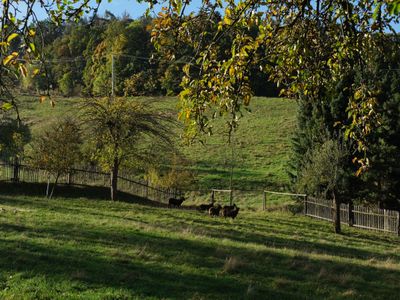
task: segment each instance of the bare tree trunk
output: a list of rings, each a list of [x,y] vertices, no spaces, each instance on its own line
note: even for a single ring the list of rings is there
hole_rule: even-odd
[[[48,174],[47,182],[46,193],[46,198],[50,197],[49,196],[50,186],[50,174]]]
[[[349,204],[348,208],[349,206],[349,227],[354,226],[355,219],[354,210],[354,204],[352,200],[350,200]]]
[[[115,158],[114,161],[112,169],[110,174],[111,188],[111,200],[116,202],[117,190],[118,175],[119,167],[118,158]]]
[[[335,197],[335,193],[333,192],[334,210],[334,227],[335,233],[341,233],[341,229],[340,212],[340,204],[341,206],[340,200]]]
[[[14,157],[13,175],[12,181],[17,182],[19,182],[19,160],[17,156]]]
[[[57,173],[56,179],[53,185],[52,190],[50,194],[49,199],[51,199],[53,195],[56,185],[57,185],[60,174],[61,173]]]

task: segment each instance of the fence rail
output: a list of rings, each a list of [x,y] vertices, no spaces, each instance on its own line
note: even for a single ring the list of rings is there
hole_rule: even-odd
[[[400,235],[400,212],[391,210],[360,206],[360,205],[341,204],[340,211],[341,223],[360,228],[375,230],[392,233]],[[334,211],[333,202],[329,200],[319,199],[311,197],[307,197],[304,201],[304,211],[305,215],[312,217],[329,221],[333,221]]]
[[[128,178],[126,174],[123,176],[118,176],[118,190],[127,193],[149,199],[155,201],[167,203],[169,198],[178,196],[181,192],[175,189],[166,189],[154,187],[142,182]],[[19,182],[38,183],[46,183],[49,179],[48,173],[44,170],[35,168],[25,165],[19,165],[16,169],[14,164],[6,163],[0,163],[0,180],[14,180],[17,178]],[[60,176],[58,182],[61,184],[81,185],[92,186],[109,186],[110,180],[110,174],[93,170],[71,169],[69,173],[64,175]]]

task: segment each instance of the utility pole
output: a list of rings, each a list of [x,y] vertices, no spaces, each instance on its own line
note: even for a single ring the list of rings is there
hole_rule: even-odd
[[[111,96],[114,97],[115,81],[114,64],[114,54],[111,54]]]
[[[232,205],[233,199],[233,177],[234,159],[234,150],[233,137],[233,133],[231,133],[229,137],[229,144],[231,147],[231,154],[230,178],[230,205]]]

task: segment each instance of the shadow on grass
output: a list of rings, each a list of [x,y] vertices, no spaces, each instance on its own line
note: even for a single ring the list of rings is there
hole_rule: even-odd
[[[60,184],[56,186],[54,198],[55,202],[58,197],[68,199],[76,199],[83,198],[97,200],[110,200],[110,189],[106,187]],[[0,194],[14,196],[22,195],[38,197],[45,197],[46,185],[45,183],[22,183],[4,182],[0,182]],[[167,204],[147,199],[142,197],[119,191],[117,194],[118,201],[158,207],[167,207]]]
[[[114,291],[122,289],[139,297],[171,298],[236,299],[252,298],[256,299],[347,298],[376,298],[397,299],[400,274],[398,269],[359,263],[373,257],[390,262],[393,257],[375,251],[357,248],[345,244],[348,240],[357,239],[364,243],[373,242],[376,236],[346,237],[336,245],[334,235],[328,233],[325,238],[329,243],[316,240],[317,234],[329,230],[326,223],[311,224],[303,218],[276,218],[268,222],[260,216],[245,214],[235,221],[199,216],[199,213],[155,208],[150,205],[141,207],[134,206],[144,217],[118,215],[118,211],[101,210],[107,205],[99,206],[82,201],[82,207],[69,206],[67,201],[32,201],[18,197],[1,199],[1,203],[20,206],[44,207],[65,214],[66,218],[26,224],[17,217],[3,218],[0,224],[0,275],[0,293],[7,287],[10,292],[19,293],[18,287],[8,287],[8,275],[19,274],[29,281],[41,276],[57,282],[70,283],[56,288],[63,292],[68,288],[78,295],[82,290],[97,293],[99,288],[109,288]],[[112,218],[117,218],[132,224],[124,227],[103,225]],[[230,270],[224,270],[227,258],[237,257],[239,263]],[[81,224],[70,218],[80,210],[80,220],[93,219],[99,222]],[[203,231],[204,236],[195,234],[188,237],[181,234],[186,228]],[[4,190],[1,184],[0,190],[9,195],[20,195],[22,190]],[[146,225],[144,230],[131,221],[138,221]],[[294,231],[302,232],[304,236],[296,237]],[[79,286],[79,291],[73,290],[74,283]],[[86,198],[99,199],[96,194]],[[395,247],[400,244],[389,239]],[[323,255],[308,256],[310,252]],[[375,243],[388,243],[383,239]],[[67,198],[77,198],[69,194]],[[127,204],[119,208],[126,209]],[[254,249],[251,245],[260,246]]]
[[[337,298],[350,290],[356,297],[377,295],[391,299],[398,293],[398,280],[400,272],[328,259],[312,259],[304,255],[292,256],[267,249],[259,251],[233,246],[223,246],[209,242],[182,238],[132,230],[124,232],[109,229],[93,228],[71,228],[69,223],[58,223],[56,227],[46,227],[34,228],[20,225],[2,224],[1,231],[10,235],[23,232],[29,239],[20,240],[0,239],[0,263],[2,274],[22,273],[28,278],[41,275],[61,281],[79,282],[84,290],[94,290],[99,287],[129,290],[132,294],[149,297],[186,299],[198,295],[205,299],[284,298]],[[239,257],[242,264],[231,272],[223,272],[223,267],[227,257]],[[43,244],[38,241],[50,239],[52,244]]]

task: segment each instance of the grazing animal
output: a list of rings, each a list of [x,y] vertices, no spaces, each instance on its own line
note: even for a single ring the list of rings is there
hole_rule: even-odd
[[[180,207],[183,201],[185,201],[185,198],[183,197],[179,197],[181,198],[176,199],[178,198],[170,198],[169,201],[168,206],[169,208],[174,207]]]
[[[198,209],[201,211],[208,211],[212,206],[213,208],[213,203],[209,203],[211,204],[203,204],[199,205]]]
[[[209,215],[212,216],[219,216],[220,211],[222,207],[220,206],[222,205],[218,205],[215,207],[210,207],[208,213],[209,211]]]
[[[225,209],[230,210],[236,209],[237,205],[236,207],[236,204],[234,204],[230,206],[228,205],[223,206],[224,211]]]
[[[222,216],[227,217],[229,213],[230,212],[236,209],[237,208],[236,204],[234,204],[230,206],[229,205],[225,205],[223,208],[222,212]]]
[[[232,210],[226,209],[226,210],[224,209],[222,214],[225,218],[228,217],[232,217],[230,218],[235,219],[238,214],[238,213],[240,209],[241,208],[237,207],[234,209],[230,209]]]

